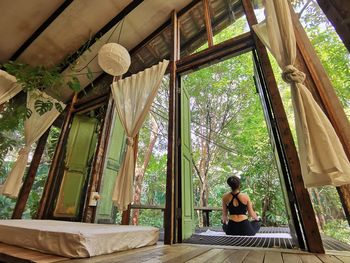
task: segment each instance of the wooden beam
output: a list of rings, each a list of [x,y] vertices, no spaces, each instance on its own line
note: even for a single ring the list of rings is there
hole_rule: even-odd
[[[340,0],[336,1],[324,0],[317,0],[318,4],[334,27],[339,36],[350,53],[350,5],[348,0]]]
[[[254,48],[254,42],[252,36],[249,31],[241,35],[215,45],[204,50],[196,53],[192,55],[186,57],[178,61],[177,66],[177,74],[183,74],[189,71],[194,70],[210,63],[214,63],[225,58],[232,56],[238,55]]]
[[[122,214],[121,225],[129,225],[130,220],[131,208],[129,203],[127,210],[123,211]]]
[[[41,159],[42,155],[44,151],[47,140],[50,130],[50,126],[47,131],[42,135],[38,141],[27,175],[24,181],[18,196],[14,210],[12,215],[12,219],[21,219],[31,190],[34,183],[35,178]]]
[[[67,61],[66,65],[62,65],[61,71],[63,71],[68,67],[70,63],[78,59],[81,54],[81,52],[92,46],[95,42],[105,34],[123,19],[131,12],[139,6],[144,0],[133,0],[120,12],[104,26],[87,41],[73,54],[65,61]]]
[[[201,30],[195,35],[189,39],[184,43],[181,45],[181,49],[184,50],[185,50],[194,42],[201,38],[205,32],[203,31],[207,30],[204,28]],[[216,18],[212,24],[212,28],[216,29],[215,28],[215,27],[226,19],[227,15],[228,14],[224,13],[222,15]],[[238,16],[240,15],[238,14],[237,14]]]
[[[178,29],[179,31],[177,15],[174,10],[171,15],[172,27],[172,44],[170,66],[169,100],[168,134],[167,164],[166,194],[166,201],[164,215],[164,244],[174,244],[175,220],[175,154],[175,150],[176,146],[175,141],[175,114],[176,110],[175,105],[177,85],[176,68],[176,62],[179,56],[179,48]]]
[[[63,1],[63,2],[53,14],[51,14],[49,18],[45,20],[46,21],[42,24],[41,24],[39,28],[35,30],[35,32],[19,47],[11,57],[9,60],[14,61],[35,41],[51,24],[73,1],[74,0],[65,0],[67,1]]]
[[[299,160],[293,139],[278,88],[268,56],[266,49],[256,35],[252,30],[253,25],[257,24],[257,21],[252,4],[249,0],[242,0],[243,7],[245,11],[248,23],[254,37],[257,54],[262,66],[262,68],[267,86],[267,91],[269,95],[273,111],[275,115],[277,127],[281,136],[281,139],[287,159],[287,163],[290,173],[290,177],[298,206],[299,213],[303,227],[305,240],[309,251],[315,253],[325,253],[323,247],[321,238],[316,221],[310,198],[307,190],[305,189],[300,166]]]
[[[93,191],[94,192],[99,192],[101,184],[102,177],[105,160],[107,153],[109,139],[112,125],[113,121],[114,105],[114,101],[110,93],[105,115],[99,132],[98,140],[96,148],[95,155],[92,166],[91,175],[85,197],[85,205],[83,215],[83,222],[93,223],[95,219],[96,206],[89,206],[89,199]]]
[[[210,47],[213,46],[213,32],[211,23],[210,6],[209,0],[203,0],[204,13],[204,17],[206,29],[207,35],[208,46]]]
[[[36,217],[38,219],[45,219],[48,215],[49,205],[52,201],[52,192],[55,180],[57,180],[56,176],[58,167],[63,156],[63,150],[67,141],[70,129],[70,125],[72,121],[73,115],[74,104],[76,103],[77,99],[77,94],[75,94],[70,104],[67,108],[67,111],[60,135],[51,164],[50,168],[42,196],[40,202]]]
[[[298,49],[301,55],[301,61],[304,65],[303,69],[308,71],[306,82],[309,81],[312,88],[312,92],[315,99],[328,117],[338,136],[342,144],[348,159],[350,160],[350,124],[348,120],[343,107],[324,68],[313,47],[304,29],[292,7],[290,6],[297,44]],[[346,216],[350,226],[350,185],[345,185],[337,188],[338,193]]]
[[[141,49],[142,48],[148,43],[152,40],[157,36],[169,26],[171,25],[171,19],[169,19],[165,22],[148,36],[129,52],[131,56]],[[188,12],[196,5],[203,0],[195,0],[191,2],[185,7],[178,12],[178,18],[179,18],[183,15]]]

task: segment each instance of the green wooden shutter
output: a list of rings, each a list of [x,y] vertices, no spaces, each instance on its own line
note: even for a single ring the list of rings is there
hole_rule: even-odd
[[[104,171],[103,170],[102,182],[100,190],[100,194],[101,198],[99,202],[98,201],[97,211],[95,219],[96,223],[114,223],[114,218],[112,196],[116,178],[120,167],[124,149],[125,147],[125,134],[124,129],[117,114],[115,112],[114,122],[109,143]]]
[[[97,137],[96,130],[97,120],[93,118],[89,118],[85,116],[78,116],[77,114],[74,118],[68,138],[66,158],[65,159],[65,169],[53,216],[56,217],[74,218],[78,217],[80,209],[83,189],[88,177],[88,167],[95,150]]]
[[[190,127],[191,122],[190,113],[190,97],[187,90],[182,86],[181,97],[181,181],[182,219],[182,240],[190,237],[194,231],[194,226],[193,222],[194,218],[193,191],[192,165]]]

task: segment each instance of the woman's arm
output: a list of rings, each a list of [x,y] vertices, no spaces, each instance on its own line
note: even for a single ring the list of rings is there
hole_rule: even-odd
[[[253,208],[252,202],[250,200],[248,196],[247,208],[249,216],[253,218],[255,220],[259,220],[259,219],[256,213]]]
[[[228,213],[226,203],[224,202],[224,198],[222,201],[222,222],[226,224],[228,220],[227,221],[228,217],[227,214],[228,216]]]

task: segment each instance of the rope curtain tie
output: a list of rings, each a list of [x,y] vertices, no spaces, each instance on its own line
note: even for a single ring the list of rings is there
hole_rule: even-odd
[[[23,147],[19,152],[18,155],[25,155],[23,154],[29,155],[30,149],[32,147],[28,146]]]
[[[290,84],[295,83],[302,83],[304,82],[306,77],[305,73],[302,72],[292,65],[287,65],[284,69],[282,73],[282,79],[286,82]]]
[[[126,144],[131,147],[134,145],[134,139],[131,137],[127,137],[126,140]]]

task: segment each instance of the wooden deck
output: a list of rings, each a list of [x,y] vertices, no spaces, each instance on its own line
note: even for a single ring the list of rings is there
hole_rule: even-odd
[[[143,248],[120,252],[84,259],[70,259],[49,255],[26,249],[6,245],[0,243],[0,258],[1,262],[17,263],[40,262],[55,262],[64,263],[68,262],[75,263],[109,263],[126,262],[135,263],[144,262],[151,263],[160,262],[179,263],[183,262],[194,263],[206,262],[211,263],[231,262],[238,263],[242,262],[247,263],[350,263],[350,252],[328,252],[326,255],[305,253],[297,250],[256,248],[250,249],[235,247],[211,246],[184,244],[179,244],[168,246],[160,244],[153,246]]]

